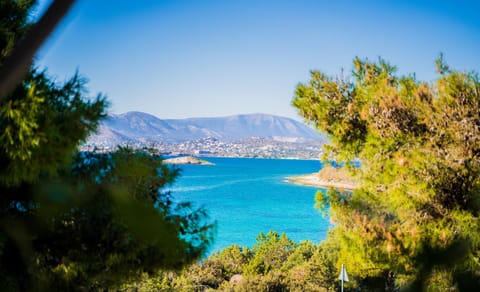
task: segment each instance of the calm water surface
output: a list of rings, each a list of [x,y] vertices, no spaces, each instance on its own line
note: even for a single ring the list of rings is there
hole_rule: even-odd
[[[217,221],[217,232],[211,252],[220,250],[234,243],[244,246],[253,246],[258,233],[275,230],[281,233],[285,232],[294,241],[308,240],[318,242],[325,238],[329,226],[329,220],[321,215],[319,211],[314,208],[314,199],[317,189],[312,187],[298,186],[285,182],[285,176],[313,173],[319,170],[322,164],[318,161],[303,160],[257,159],[235,158],[207,158],[207,160],[213,162],[216,166],[187,165],[181,166],[182,174],[170,189],[177,199],[193,202],[195,206],[202,206],[207,209],[211,218]]]

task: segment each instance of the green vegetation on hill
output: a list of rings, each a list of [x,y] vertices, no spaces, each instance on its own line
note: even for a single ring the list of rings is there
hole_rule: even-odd
[[[317,196],[321,207],[329,206],[332,219],[336,222],[335,232],[338,236],[338,260],[350,268],[350,274],[369,281],[374,279],[385,285],[394,281],[395,285],[417,291],[450,291],[455,290],[476,291],[480,290],[480,227],[478,218],[480,214],[480,81],[477,73],[452,71],[440,57],[437,61],[438,78],[433,84],[416,80],[414,75],[397,76],[395,67],[382,60],[372,62],[356,58],[351,78],[332,78],[318,71],[311,71],[311,81],[297,86],[293,103],[301,115],[330,137],[331,141],[324,156],[325,161],[347,162],[359,158],[363,167],[349,169],[359,182],[359,187],[351,193],[334,190]]]

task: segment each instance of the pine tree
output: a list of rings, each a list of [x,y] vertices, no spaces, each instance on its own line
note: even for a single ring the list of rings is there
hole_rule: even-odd
[[[108,104],[104,95],[90,97],[85,86],[85,80],[77,74],[63,84],[51,80],[46,73],[33,68],[9,95],[1,97],[0,110],[0,290],[85,290],[114,288],[143,274],[163,269],[179,269],[199,258],[211,242],[213,225],[208,222],[204,209],[194,209],[189,203],[176,203],[171,194],[161,191],[164,186],[172,183],[179,174],[179,170],[166,167],[159,156],[152,151],[121,148],[111,153],[88,153],[78,151],[79,146],[97,127],[101,119],[105,117]],[[0,2],[0,70],[4,59],[13,53],[31,26],[28,16],[35,1],[6,0]]]
[[[337,223],[334,231],[341,239],[340,262],[347,263],[349,274],[368,283],[369,279],[396,279],[396,284],[413,290],[436,289],[478,290],[480,286],[479,264],[480,236],[479,228],[480,194],[480,85],[478,73],[450,70],[441,56],[437,62],[438,79],[431,83],[416,80],[415,75],[397,76],[395,67],[380,59],[376,62],[355,58],[353,62],[354,69],[351,78],[333,78],[317,71],[311,72],[311,81],[297,86],[293,103],[303,117],[330,136],[331,141],[323,160],[343,162],[360,181],[360,187],[352,193],[331,190],[325,195],[319,195],[321,206],[330,207],[332,219]],[[356,168],[350,162],[359,158],[362,167]]]

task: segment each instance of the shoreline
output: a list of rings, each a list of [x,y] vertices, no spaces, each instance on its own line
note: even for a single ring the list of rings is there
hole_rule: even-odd
[[[277,160],[290,160],[311,161],[320,161],[319,158],[311,158],[291,157],[262,157],[256,156],[258,157],[252,156],[247,156],[227,155],[223,156],[213,155],[199,155],[195,157],[204,158],[221,158],[250,159],[256,159]]]
[[[215,164],[212,162],[195,157],[191,156],[181,156],[179,157],[170,158],[163,160],[164,165],[165,164],[176,165],[187,165],[191,164],[198,165],[206,165],[210,166]]]
[[[291,183],[298,185],[315,187],[322,188],[330,188],[332,187],[336,189],[352,191],[356,189],[357,185],[353,182],[344,181],[331,179],[321,179],[319,173],[317,172],[315,173],[307,174],[303,175],[289,176],[285,178],[285,181]]]

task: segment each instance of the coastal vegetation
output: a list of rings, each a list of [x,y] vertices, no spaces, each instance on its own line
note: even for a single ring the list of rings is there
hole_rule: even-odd
[[[441,55],[436,63],[438,78],[432,83],[416,80],[415,75],[397,76],[395,67],[380,59],[376,62],[354,58],[352,78],[339,77],[334,78],[318,71],[312,71],[310,81],[297,86],[293,104],[302,116],[320,130],[329,135],[332,143],[325,147],[324,161],[344,162],[359,183],[359,187],[351,193],[332,189],[325,194],[319,193],[317,197],[320,208],[329,208],[330,217],[336,224],[334,231],[338,236],[338,261],[345,264],[357,279],[381,281],[387,287],[402,287],[417,291],[475,291],[480,289],[479,263],[480,237],[478,219],[480,208],[480,84],[477,72],[460,72],[450,69]],[[350,167],[349,161],[360,159],[361,168]]]
[[[479,73],[451,70],[440,55],[437,64],[438,79],[431,83],[417,80],[415,75],[398,76],[395,67],[381,59],[375,62],[354,58],[352,77],[331,77],[319,71],[311,71],[311,80],[297,86],[293,103],[303,117],[330,138],[322,161],[345,166],[357,185],[351,188],[330,188],[327,193],[317,192],[317,205],[335,224],[323,242],[315,244],[308,241],[297,243],[274,231],[259,235],[251,248],[234,245],[203,259],[213,238],[214,227],[204,209],[195,209],[188,203],[176,201],[164,188],[172,183],[179,174],[178,170],[166,166],[156,151],[121,148],[109,153],[81,152],[79,146],[106,115],[107,101],[103,94],[92,97],[87,92],[84,79],[77,74],[62,84],[33,66],[19,83],[11,84],[0,101],[0,291],[138,290],[203,291],[208,290],[237,291],[338,291],[338,273],[343,263],[347,268],[350,280],[345,288],[354,291],[397,291],[401,288],[412,291],[476,291],[480,290],[480,99]],[[30,14],[35,0],[1,0],[0,5],[0,71],[4,77],[14,72],[6,66],[36,24]],[[349,162],[361,160],[361,167],[355,167]]]
[[[192,208],[188,203],[174,202],[170,193],[161,191],[163,187],[172,183],[179,172],[164,165],[159,156],[150,151],[121,148],[111,153],[79,152],[78,147],[96,128],[100,120],[105,116],[108,103],[103,95],[89,96],[85,86],[86,81],[77,74],[64,83],[57,82],[35,67],[30,67],[20,83],[6,87],[13,89],[0,99],[0,291],[45,291],[104,290],[139,277],[143,273],[155,272],[161,269],[178,270],[201,257],[211,242],[213,227],[208,221],[204,210]],[[7,70],[5,65],[14,62],[29,64],[31,60],[18,60],[15,53],[36,25],[30,16],[35,1],[1,0],[0,5],[0,73],[14,74],[13,70]],[[54,1],[53,5],[66,1]]]
[[[162,272],[152,277],[145,275],[143,281],[126,284],[121,289],[141,291],[313,291],[339,291],[338,272],[336,265],[338,258],[337,247],[334,242],[334,234],[327,240],[319,244],[314,244],[309,241],[298,243],[293,242],[286,235],[271,231],[266,234],[262,233],[258,235],[256,243],[251,248],[232,245],[219,252],[215,253],[198,263],[193,264],[179,273],[171,272]]]

